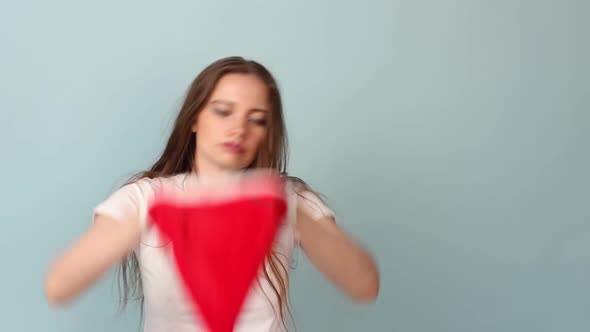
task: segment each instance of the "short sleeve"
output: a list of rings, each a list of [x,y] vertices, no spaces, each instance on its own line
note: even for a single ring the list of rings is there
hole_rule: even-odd
[[[123,186],[114,192],[103,201],[98,204],[93,210],[93,222],[96,218],[96,216],[101,215],[107,216],[117,221],[121,222],[133,215],[141,216],[141,204],[142,194],[140,186],[136,183],[131,183]]]
[[[293,226],[294,226],[297,218],[297,210],[301,209],[315,221],[319,221],[326,218],[335,218],[335,214],[333,210],[328,207],[318,195],[311,191],[308,190],[300,191],[293,191],[290,201],[290,205],[294,205],[294,209],[290,209],[291,213],[290,217]],[[295,246],[300,246],[300,235],[294,227],[293,237]]]
[[[303,191],[296,194],[297,196],[297,207],[300,208],[308,214],[311,218],[315,220],[319,220],[328,217],[334,218],[335,214],[333,210],[328,207],[320,198],[318,195],[310,191]]]

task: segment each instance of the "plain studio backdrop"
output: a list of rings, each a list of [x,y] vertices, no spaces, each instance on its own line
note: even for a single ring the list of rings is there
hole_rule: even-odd
[[[586,1],[282,1],[3,1],[0,5],[0,140],[2,184],[0,218],[2,222],[0,297],[1,331],[138,331],[138,312],[133,309],[117,316],[117,293],[110,274],[69,308],[49,309],[43,295],[43,278],[49,262],[91,224],[91,209],[132,173],[149,167],[160,153],[188,85],[200,70],[221,56],[240,55],[260,61],[276,75],[282,89],[291,143],[290,172],[305,179],[326,196],[343,226],[375,254],[381,269],[382,290],[375,305],[352,305],[320,276],[300,252],[295,260],[291,291],[298,331],[577,332],[590,330],[590,155],[590,3]]]

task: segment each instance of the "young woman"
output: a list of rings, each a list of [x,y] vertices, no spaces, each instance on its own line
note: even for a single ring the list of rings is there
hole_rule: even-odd
[[[198,75],[191,85],[172,132],[162,155],[151,169],[138,175],[97,206],[94,210],[94,222],[88,231],[55,262],[47,273],[45,289],[48,302],[53,305],[66,304],[89,287],[115,264],[121,262],[121,275],[124,287],[122,298],[125,304],[135,292],[142,300],[145,314],[144,331],[201,331],[203,324],[194,314],[178,284],[170,257],[165,255],[156,233],[146,226],[147,205],[158,186],[164,183],[182,184],[190,174],[203,181],[242,170],[260,168],[274,170],[284,175],[292,185],[291,195],[297,204],[289,215],[295,220],[286,223],[279,230],[278,239],[257,283],[248,296],[236,324],[236,332],[271,332],[287,330],[286,315],[288,311],[288,269],[294,247],[298,245],[318,270],[348,297],[357,302],[372,302],[377,296],[379,288],[379,274],[376,264],[370,255],[336,225],[333,213],[315,193],[301,180],[286,176],[286,157],[287,141],[280,94],[275,80],[266,68],[256,62],[237,57],[230,57],[214,62]]]

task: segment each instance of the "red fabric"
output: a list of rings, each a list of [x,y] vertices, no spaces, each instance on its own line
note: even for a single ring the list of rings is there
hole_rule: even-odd
[[[281,180],[277,177],[261,176],[253,176],[227,184],[193,190],[163,190],[157,195],[149,210],[149,215],[154,225],[166,239],[172,242],[171,246],[178,270],[193,303],[212,332],[232,332],[241,308],[250,288],[257,277],[265,258],[269,254],[280,223],[286,213],[287,205]]]

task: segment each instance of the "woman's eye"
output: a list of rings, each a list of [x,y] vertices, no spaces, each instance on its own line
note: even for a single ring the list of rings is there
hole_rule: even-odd
[[[230,115],[230,111],[228,110],[215,108],[213,109],[216,114],[220,116],[225,117]]]
[[[267,119],[265,118],[259,118],[255,119],[251,119],[250,121],[251,121],[255,124],[259,126],[266,126],[267,124]]]

